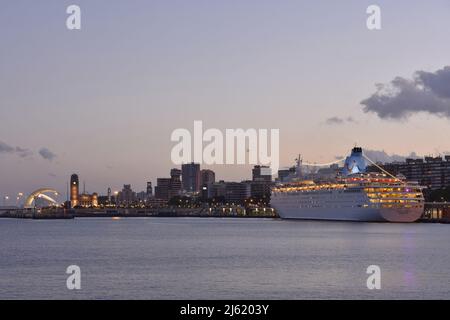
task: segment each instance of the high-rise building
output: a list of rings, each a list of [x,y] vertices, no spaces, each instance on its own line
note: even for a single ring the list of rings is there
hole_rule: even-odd
[[[155,188],[155,198],[165,200],[169,200],[169,192],[171,180],[171,178],[157,178],[157,184]]]
[[[152,182],[147,182],[147,186],[146,191],[147,197],[151,197],[153,193],[152,188]]]
[[[184,191],[189,192],[199,192],[200,190],[201,183],[200,168],[200,164],[191,162],[193,163],[191,163],[182,165],[182,184]]]
[[[119,202],[124,205],[129,205],[133,203],[136,199],[136,195],[133,191],[130,184],[126,184],[125,186],[124,184],[122,191],[120,191],[118,196],[119,198]]]
[[[169,200],[174,197],[180,195],[182,190],[181,175],[182,173],[180,169],[174,168],[170,170],[170,176],[171,176],[169,189],[168,200]]]
[[[205,170],[201,170],[201,186],[206,186],[211,185],[215,183],[215,172],[211,170],[207,169],[203,169]]]
[[[252,171],[252,180],[253,181],[249,182],[250,188],[250,195],[254,198],[258,198],[262,200],[265,199],[266,203],[270,201],[270,196],[271,192],[272,182],[271,167],[265,166],[255,165]]]
[[[255,181],[264,181],[271,182],[272,180],[271,168],[267,166],[265,166],[255,165],[252,171],[252,180]]]
[[[213,197],[212,188],[212,187],[215,182],[215,175],[214,171],[207,169],[203,169],[205,170],[201,170],[200,174],[201,178],[201,196],[203,200],[206,200]]]
[[[172,198],[181,194],[182,189],[181,174],[181,170],[176,168],[172,168],[170,172],[170,178],[157,178],[157,185],[155,188],[155,197],[159,199],[168,200],[172,199]]]
[[[77,174],[73,174],[71,175],[70,184],[70,199],[71,207],[73,208],[79,205],[79,179]]]

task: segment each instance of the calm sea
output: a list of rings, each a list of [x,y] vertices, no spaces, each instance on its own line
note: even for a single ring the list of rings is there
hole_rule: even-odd
[[[68,221],[58,220],[49,221],[0,219],[0,299],[7,299],[222,299],[298,299],[339,298],[376,299],[381,298],[396,299],[413,298],[450,299],[450,225],[434,224],[395,224],[288,221],[267,219],[211,218],[131,218],[116,220],[105,218],[86,218]],[[66,267],[77,264],[81,269],[81,291],[69,291],[66,287]],[[378,265],[381,269],[381,290],[369,290],[366,285],[368,265]]]

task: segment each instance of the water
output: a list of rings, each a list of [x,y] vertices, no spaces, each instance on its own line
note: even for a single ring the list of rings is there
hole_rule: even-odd
[[[106,218],[84,218],[86,219],[44,221],[0,219],[0,299],[7,299],[193,299],[316,299],[320,298],[395,299],[450,299],[450,225],[432,224],[394,224],[287,221],[267,219],[211,218],[131,218],[114,221]],[[69,291],[66,287],[66,267],[74,264],[81,267],[81,291]],[[381,267],[381,290],[368,290],[366,268],[374,264]]]

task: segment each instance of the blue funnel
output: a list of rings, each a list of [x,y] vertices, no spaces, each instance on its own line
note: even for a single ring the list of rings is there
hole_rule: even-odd
[[[345,175],[355,174],[362,173],[366,172],[366,169],[367,165],[362,153],[362,148],[358,147],[356,147],[352,149],[351,155],[346,158],[343,170],[342,169],[342,174]]]

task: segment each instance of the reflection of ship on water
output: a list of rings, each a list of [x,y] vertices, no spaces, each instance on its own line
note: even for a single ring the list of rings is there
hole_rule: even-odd
[[[295,176],[291,176],[289,181],[280,183],[274,187],[272,191],[271,204],[277,211],[281,218],[288,219],[340,220],[347,221],[368,221],[413,222],[420,218],[424,210],[423,188],[418,183],[405,181],[404,177],[395,177],[387,172],[381,173],[366,172],[366,159],[361,148],[354,147],[350,156],[346,158],[344,166],[337,175],[319,178],[312,180],[302,175],[301,167],[302,163],[300,157],[297,161]]]

